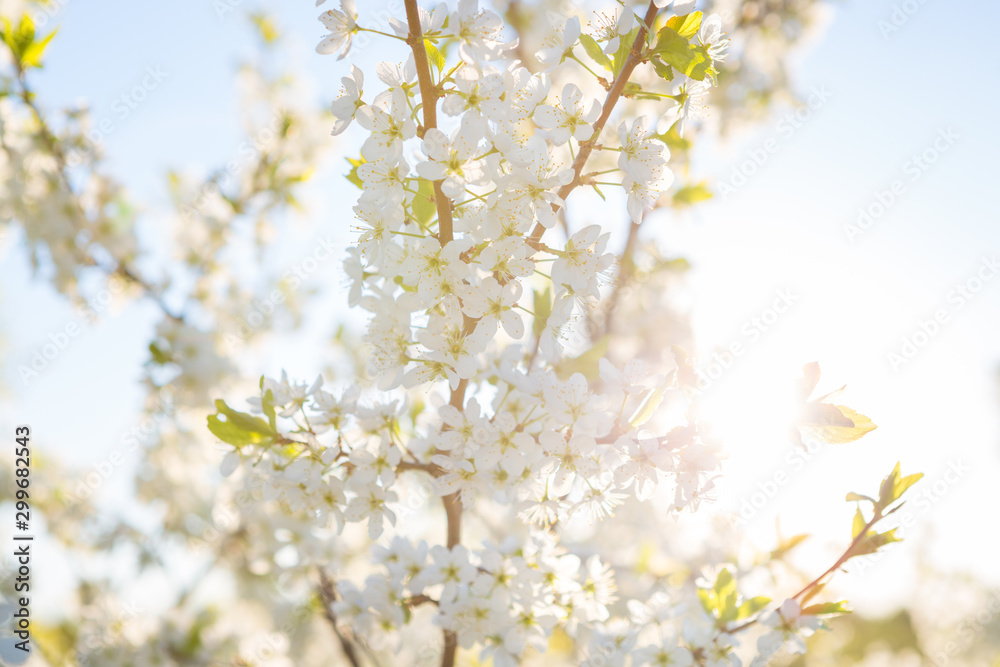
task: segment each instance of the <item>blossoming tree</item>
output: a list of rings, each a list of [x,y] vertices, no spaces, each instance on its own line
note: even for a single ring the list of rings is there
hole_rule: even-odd
[[[254,297],[213,262],[242,216],[257,219],[254,247],[266,248],[268,213],[290,202],[324,142],[315,117],[284,111],[238,179],[175,187],[184,223],[181,266],[195,286],[180,300],[169,280],[144,277],[135,266],[137,247],[113,182],[100,175],[98,151],[50,128],[24,77],[46,46],[30,25],[8,21],[5,33],[13,72],[3,104],[6,163],[12,181],[33,185],[5,199],[5,219],[21,221],[29,244],[48,249],[57,286],[73,295],[78,274],[94,267],[157,303],[165,315],[150,346],[150,413],[168,416],[139,493],[145,498],[167,498],[164,532],[212,547],[207,573],[222,567],[238,581],[240,600],[269,600],[275,586],[315,607],[337,641],[322,654],[346,664],[458,664],[461,655],[494,664],[711,665],[765,664],[784,647],[801,653],[807,636],[848,608],[824,595],[824,585],[848,561],[898,540],[877,524],[898,509],[903,492],[920,478],[893,470],[873,495],[848,494],[857,507],[843,552],[804,586],[786,573],[767,586],[759,574],[774,571],[804,536],[783,540],[767,558],[739,564],[722,529],[683,567],[665,568],[656,557],[670,551],[678,514],[697,516],[721,477],[724,448],[700,419],[697,359],[673,294],[685,262],[663,256],[645,220],[708,198],[709,190],[686,175],[713,86],[725,87],[727,120],[747,120],[752,104],[733,105],[738,92],[769,90],[758,74],[773,63],[752,50],[764,15],[801,18],[810,2],[753,10],[735,3],[652,2],[613,4],[588,25],[557,1],[481,8],[475,0],[424,8],[410,0],[380,29],[369,28],[351,0],[319,15],[327,33],[317,47],[344,84],[332,107],[332,134],[360,133],[364,140],[347,177],[358,189],[355,230],[344,264],[348,304],[368,319],[363,340],[341,339],[350,357],[338,376],[261,378],[245,409],[233,389],[242,366],[221,351],[227,334],[213,324]],[[802,415],[792,434],[797,442],[851,443],[875,428],[868,418],[816,391],[819,365],[806,364],[800,383]],[[156,655],[181,655],[176,635],[197,630],[198,641],[184,649],[209,663],[222,655],[261,665],[246,649],[253,633],[210,631],[215,617],[192,617],[186,590],[173,607],[187,612],[143,647],[149,665]],[[190,483],[190,467],[203,463],[205,399],[212,391],[218,399],[207,430],[226,447],[218,491],[207,495]],[[209,537],[190,515],[212,516],[220,497],[237,500],[236,529]],[[360,34],[401,55],[366,72],[351,61]],[[106,641],[99,664],[125,664],[137,652]],[[602,199],[617,215],[592,223],[585,207]],[[55,526],[67,519],[64,502],[51,500]],[[123,528],[105,540],[142,542]],[[269,627],[295,633],[276,611]],[[279,85],[265,80],[256,87],[276,97]],[[742,65],[727,71],[727,55]]]

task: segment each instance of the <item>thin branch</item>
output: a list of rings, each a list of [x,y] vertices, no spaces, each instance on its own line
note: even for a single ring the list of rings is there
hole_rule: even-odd
[[[611,331],[612,319],[620,299],[622,290],[629,281],[633,270],[632,259],[640,225],[633,222],[630,226],[626,242],[620,260],[620,268],[612,291],[608,298],[604,314],[604,320],[602,328],[602,335],[608,335]]]
[[[852,552],[863,539],[867,536],[870,529],[880,520],[885,517],[877,511],[873,517],[856,536],[834,564],[788,599],[797,599],[804,596],[812,590],[823,584],[825,579],[837,571],[853,556]],[[757,623],[760,615],[725,632],[733,634]]]
[[[436,108],[441,92],[433,83],[420,23],[419,11],[416,0],[404,0],[409,32],[407,41],[413,52],[422,104],[423,125],[418,131],[422,138],[428,129],[437,127]],[[441,181],[432,181],[438,220],[438,239],[442,246],[454,240],[452,201],[443,193]],[[447,547],[452,548],[461,542],[461,504],[457,493],[443,498],[447,521]],[[457,638],[454,633],[446,630],[444,634],[444,645],[441,666],[454,667],[457,649]],[[450,404],[460,409],[464,406],[464,397],[468,382],[463,379],[451,394]],[[470,322],[467,317],[464,325],[468,328]]]
[[[647,31],[652,25],[658,11],[654,0],[651,0],[648,7],[643,23],[622,69],[609,90],[602,108],[602,113],[594,124],[594,133],[591,139],[580,145],[580,150],[573,164],[574,177],[571,182],[561,187],[557,194],[565,202],[566,197],[581,183],[581,174],[586,163],[617,102],[621,96],[635,67],[640,63]],[[538,222],[530,234],[529,241],[538,241],[545,232],[545,227]]]
[[[336,589],[334,583],[323,568],[318,568],[320,582],[318,589],[323,602],[324,614],[338,639],[344,654],[352,667],[360,667],[360,663],[354,646],[349,639],[342,634],[337,624],[337,619],[332,607],[336,599]]]
[[[85,210],[71,184],[67,173],[68,161],[58,139],[51,130],[41,110],[36,103],[34,94],[29,87],[22,73],[18,80],[20,84],[19,97],[32,114],[39,128],[39,133],[48,150],[57,162],[59,183],[71,198],[74,205],[72,210],[84,224],[84,229],[90,224]],[[118,275],[142,289],[150,299],[154,301],[167,316],[176,321],[183,321],[183,316],[174,313],[167,305],[161,293],[129,267],[125,260],[113,257],[116,266],[106,267],[88,254],[84,258],[85,263],[99,268],[109,275]]]

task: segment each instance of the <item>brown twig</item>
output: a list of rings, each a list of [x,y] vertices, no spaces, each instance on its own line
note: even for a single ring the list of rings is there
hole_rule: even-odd
[[[336,589],[332,580],[323,568],[319,568],[320,583],[318,588],[323,604],[325,617],[329,622],[338,639],[345,656],[353,667],[361,667],[355,648],[348,638],[343,635],[338,627],[336,615],[333,609],[333,604],[336,600]]]
[[[607,335],[611,332],[612,318],[620,300],[622,290],[630,279],[633,268],[631,259],[635,249],[640,225],[634,222],[630,224],[628,236],[620,260],[620,268],[612,291],[608,298],[604,314],[604,321],[602,325],[602,335]]]
[[[624,65],[610,88],[602,108],[602,113],[594,124],[594,133],[590,140],[583,142],[572,167],[574,174],[573,180],[560,188],[557,194],[563,201],[581,182],[581,174],[586,163],[617,102],[621,96],[635,67],[639,64],[644,48],[647,30],[651,28],[658,11],[655,2],[651,0],[642,25]],[[529,236],[530,241],[538,241],[545,232],[545,227],[538,222]]]
[[[58,166],[59,185],[70,195],[73,202],[72,212],[76,215],[85,229],[90,223],[85,210],[72,186],[67,172],[68,166],[68,159],[57,138],[50,128],[43,113],[36,103],[34,94],[29,87],[24,76],[24,71],[21,71],[18,80],[20,85],[19,97],[32,114],[38,126],[38,132],[50,154],[54,157]],[[111,267],[104,266],[87,253],[83,260],[85,264],[97,267],[110,276],[118,275],[142,289],[150,299],[154,301],[168,317],[178,322],[183,321],[183,316],[174,313],[167,305],[161,293],[135,272],[124,259],[114,258],[115,266]]]
[[[853,556],[852,552],[863,539],[867,536],[870,529],[880,520],[885,517],[877,511],[873,517],[856,536],[834,564],[796,593],[790,599],[796,600],[822,584],[826,578],[838,570]],[[726,631],[731,635],[755,624],[759,620],[758,616]]]
[[[422,138],[428,129],[437,128],[436,111],[437,102],[442,93],[433,83],[420,23],[418,7],[416,0],[405,0],[405,5],[409,34],[406,40],[413,52],[422,104],[423,124],[417,131]],[[453,240],[453,226],[452,201],[443,193],[441,181],[432,181],[438,218],[438,238],[442,246]]]
[[[419,12],[416,0],[404,0],[409,32],[407,42],[413,52],[422,104],[423,124],[418,131],[421,137],[429,130],[436,127],[436,104],[442,92],[433,84],[420,23]],[[432,181],[438,218],[438,239],[442,246],[454,239],[452,201],[443,193],[441,181]],[[461,537],[461,504],[457,493],[443,498],[447,521],[447,546],[451,548],[459,544]],[[454,667],[457,649],[457,638],[453,632],[445,631],[441,667]],[[464,406],[464,397],[468,382],[463,379],[451,394],[450,404],[460,409]]]

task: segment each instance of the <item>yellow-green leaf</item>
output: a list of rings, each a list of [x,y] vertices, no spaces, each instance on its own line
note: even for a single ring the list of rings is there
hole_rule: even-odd
[[[682,187],[674,193],[672,198],[674,206],[678,208],[695,204],[712,198],[713,194],[708,188],[706,183],[702,182],[694,185],[690,185]]]
[[[820,405],[829,405],[836,408],[836,414],[831,410],[831,415],[839,414],[843,419],[829,419],[827,423],[800,424],[800,429],[818,440],[831,444],[841,444],[856,441],[878,427],[866,416],[859,413],[848,407],[840,405],[834,406],[830,404],[816,404]]]
[[[852,526],[852,539],[857,538],[865,528],[867,522],[859,507],[854,516]]]
[[[425,47],[430,63],[440,72],[444,70],[446,63],[445,57],[437,48],[433,43],[425,39],[424,41]]]
[[[632,427],[635,428],[640,426],[648,421],[659,406],[665,393],[665,389],[661,387],[652,391],[637,410],[629,422]]]
[[[666,25],[683,37],[689,40],[697,34],[701,26],[703,14],[700,10],[681,16],[674,16],[667,20]]]
[[[589,57],[608,71],[613,71],[613,66],[611,61],[594,38],[586,34],[581,34],[580,41]]]

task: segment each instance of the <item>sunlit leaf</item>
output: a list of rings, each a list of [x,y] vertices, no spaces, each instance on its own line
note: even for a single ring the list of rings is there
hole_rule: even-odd
[[[705,182],[697,184],[683,187],[673,193],[672,201],[675,207],[681,207],[688,206],[710,199],[713,195]]]
[[[608,71],[613,71],[613,65],[611,61],[594,38],[586,34],[581,34],[580,41],[589,57]]]
[[[231,409],[223,400],[215,400],[217,414],[208,416],[208,428],[216,437],[225,442],[240,447],[250,444],[257,444],[273,440],[277,434],[268,423],[258,417]]]
[[[689,40],[697,34],[701,26],[703,15],[702,11],[697,11],[681,16],[674,16],[667,20],[666,25],[672,29],[685,39]]]

